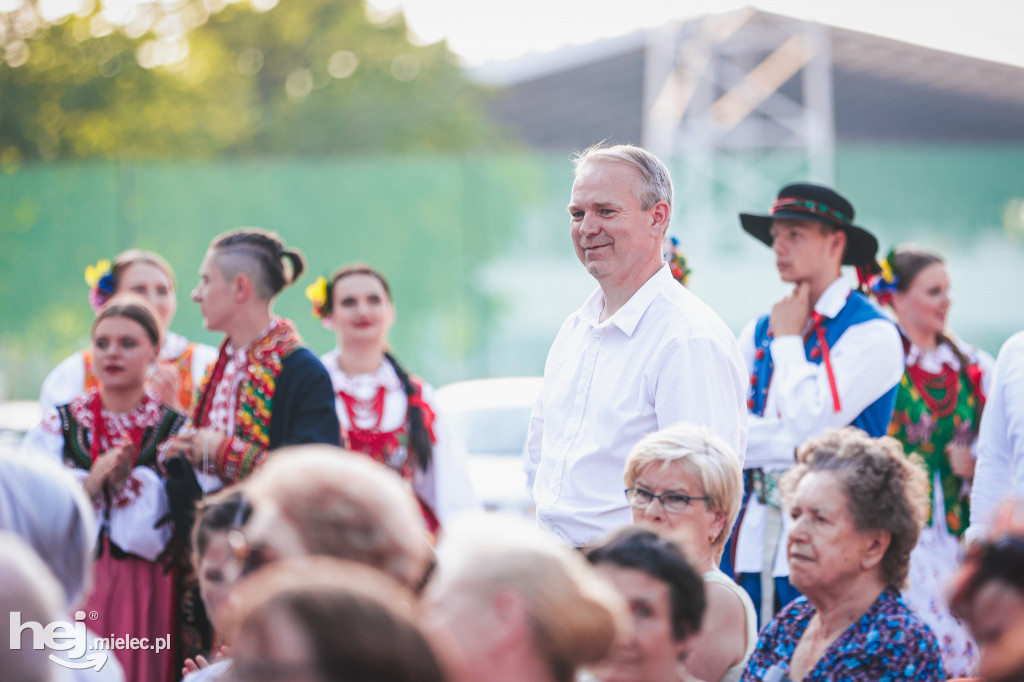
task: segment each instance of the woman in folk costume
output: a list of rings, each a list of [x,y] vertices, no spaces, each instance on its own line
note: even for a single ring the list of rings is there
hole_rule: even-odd
[[[86,269],[85,278],[90,288],[89,303],[97,312],[113,295],[132,292],[144,297],[157,312],[163,341],[158,362],[153,365],[148,377],[148,387],[167,405],[180,412],[188,414],[195,390],[208,367],[216,357],[216,350],[210,346],[190,342],[185,337],[170,331],[177,305],[175,276],[169,264],[156,253],[132,249],[117,254],[112,265],[106,259]],[[42,385],[40,402],[43,412],[67,403],[85,391],[99,384],[94,371],[91,350],[86,349],[69,356],[50,372]]]
[[[466,451],[435,402],[433,388],[418,377],[407,372],[388,350],[388,333],[396,318],[389,285],[381,273],[365,265],[351,265],[337,270],[328,282],[322,278],[306,291],[313,304],[313,314],[337,335],[338,348],[320,357],[331,376],[337,413],[352,450],[362,452],[387,465],[412,485],[429,529],[434,533],[457,512],[479,508],[468,473]]]
[[[171,648],[158,654],[153,650],[119,650],[115,652],[129,680],[168,681],[176,679],[175,651],[178,645],[175,604],[174,573],[168,569],[165,550],[172,533],[166,519],[169,508],[157,449],[181,427],[185,417],[167,406],[147,387],[147,374],[160,355],[160,325],[156,311],[142,298],[128,294],[116,297],[101,309],[93,325],[91,355],[98,384],[73,400],[44,414],[43,423],[27,435],[21,446],[25,452],[47,452],[73,469],[97,512],[99,542],[93,590],[82,609],[98,616],[88,626],[102,636],[150,638],[172,636]]]
[[[264,461],[269,451],[287,445],[310,443],[340,444],[340,433],[329,376],[314,354],[305,347],[292,322],[271,313],[275,296],[302,274],[306,263],[300,251],[285,248],[277,234],[252,227],[223,234],[213,240],[200,268],[200,280],[191,297],[199,304],[206,328],[226,333],[217,358],[204,379],[187,429],[174,440],[170,451],[182,453],[199,470],[202,487],[211,489],[243,479]]]
[[[970,675],[977,661],[977,648],[964,626],[951,614],[943,591],[963,559],[961,538],[969,522],[969,492],[974,469],[973,449],[994,362],[990,355],[950,337],[945,329],[951,301],[949,272],[941,255],[907,245],[892,250],[882,264],[882,274],[873,281],[872,289],[879,301],[891,306],[901,327],[911,343],[905,373],[900,382],[889,433],[900,441],[906,453],[919,455],[927,468],[931,501],[928,521],[911,556],[909,589],[902,596],[921,615],[938,639],[947,672],[954,677]]]

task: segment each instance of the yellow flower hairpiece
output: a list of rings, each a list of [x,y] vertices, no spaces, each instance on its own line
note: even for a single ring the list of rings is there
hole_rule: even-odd
[[[102,278],[111,272],[111,262],[107,259],[101,259],[94,265],[87,266],[84,275],[84,279],[90,289],[95,289]]]
[[[892,283],[894,279],[893,271],[889,263],[888,258],[881,260],[879,264],[881,269],[881,277],[884,281],[888,283]]]
[[[306,297],[310,300],[313,305],[313,313],[315,317],[322,318],[322,309],[327,301],[327,281],[325,277],[319,276],[313,283],[306,287],[305,292]]]

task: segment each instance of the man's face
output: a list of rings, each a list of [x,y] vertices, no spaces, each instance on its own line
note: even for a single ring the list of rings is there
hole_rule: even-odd
[[[213,252],[208,252],[201,265],[199,273],[200,280],[192,292],[192,300],[199,304],[205,327],[212,331],[225,331],[233,313],[236,308],[233,292],[233,283],[226,280],[223,271],[217,264]]]
[[[571,236],[578,257],[590,274],[603,285],[615,285],[660,261],[662,237],[669,211],[667,202],[659,202],[647,210],[643,210],[635,195],[635,189],[641,181],[639,171],[625,163],[602,160],[596,160],[584,164],[578,171],[572,190],[568,211],[570,215]]]
[[[820,279],[825,272],[830,275],[838,267],[845,244],[845,234],[840,231],[828,233],[826,228],[819,222],[788,219],[773,220],[770,232],[772,239],[772,248],[776,258],[776,266],[782,281],[793,284]]]

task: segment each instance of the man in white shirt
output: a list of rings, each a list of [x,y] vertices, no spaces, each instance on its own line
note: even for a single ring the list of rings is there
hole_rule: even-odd
[[[1018,332],[1005,342],[998,355],[994,377],[982,416],[978,440],[978,453],[971,498],[970,526],[966,533],[968,541],[972,542],[985,534],[992,523],[997,505],[1003,500],[1010,498],[1024,498],[1024,332]]]
[[[775,592],[782,606],[798,594],[789,586],[783,517],[777,483],[782,473],[793,465],[796,446],[829,427],[856,426],[875,438],[887,433],[898,385],[904,370],[904,348],[896,325],[841,275],[841,265],[857,265],[859,278],[866,279],[869,268],[874,267],[878,244],[874,236],[853,224],[854,209],[846,199],[830,188],[808,184],[794,184],[781,189],[769,215],[740,214],[743,229],[772,248],[781,280],[796,285],[791,293],[773,306],[771,313],[747,324],[739,339],[749,373],[749,439],[745,461],[746,501],[732,541],[737,544],[733,572],[768,618],[776,609]]]
[[[646,434],[682,421],[705,425],[742,455],[746,444],[745,370],[736,340],[719,317],[693,294],[674,280],[662,254],[662,243],[671,215],[672,185],[666,166],[646,150],[628,145],[592,147],[578,156],[569,207],[571,237],[579,259],[600,286],[563,324],[551,348],[545,365],[543,389],[532,413],[528,446],[530,465],[537,468],[533,491],[539,524],[571,546],[581,547],[612,529],[630,524],[630,513],[623,490],[623,467],[630,448]]]

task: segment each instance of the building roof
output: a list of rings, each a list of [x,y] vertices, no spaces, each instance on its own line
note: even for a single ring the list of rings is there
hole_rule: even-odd
[[[972,58],[847,29],[825,26],[831,53],[834,122],[836,141],[919,143],[991,143],[1024,142],[1024,68]],[[492,116],[531,146],[544,149],[583,148],[604,138],[613,143],[641,143],[644,117],[644,81],[650,53],[647,46],[667,33],[694,34],[703,23],[733,24],[717,47],[732,51],[762,42],[765,35],[802,25],[800,19],[749,9],[697,19],[483,67],[471,71],[471,75],[495,88],[489,106]],[[780,88],[796,101],[802,97],[799,74]]]

